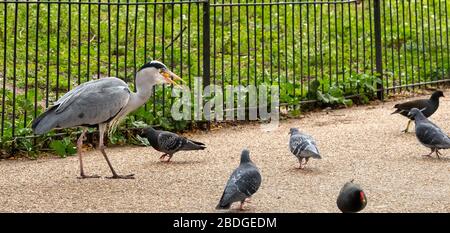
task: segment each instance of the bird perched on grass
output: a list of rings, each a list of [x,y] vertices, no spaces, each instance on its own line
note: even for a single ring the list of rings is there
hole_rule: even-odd
[[[365,194],[361,187],[357,184],[353,183],[354,180],[351,181],[346,183],[341,189],[337,199],[337,205],[340,210],[344,213],[353,213],[358,212],[364,209],[367,204],[367,199]]]
[[[200,142],[194,141],[170,132],[160,130],[156,130],[152,127],[144,128],[141,136],[146,137],[152,147],[156,150],[165,153],[159,159],[164,159],[167,155],[169,159],[165,162],[169,162],[174,154],[179,151],[196,150],[203,150],[206,148],[205,144]]]
[[[421,144],[431,149],[430,153],[424,156],[430,157],[433,152],[435,152],[437,157],[440,158],[439,156],[441,153],[437,150],[442,149],[446,149],[450,148],[450,138],[436,125],[426,118],[422,112],[418,108],[414,108],[410,111],[409,115],[415,119],[415,131],[417,139],[419,140]]]
[[[34,133],[39,135],[47,132],[54,128],[59,128],[82,127],[82,132],[77,142],[77,152],[79,157],[80,167],[80,178],[100,178],[96,175],[89,176],[84,173],[81,150],[87,127],[91,127],[98,126],[99,134],[99,143],[98,148],[103,155],[113,175],[114,176],[108,178],[134,179],[133,174],[127,175],[118,175],[115,171],[109,160],[105,151],[104,140],[104,134],[109,127],[109,133],[113,132],[120,122],[127,115],[146,103],[152,94],[152,90],[154,85],[166,83],[177,84],[171,79],[182,80],[178,76],[171,72],[163,63],[156,61],[151,61],[140,68],[136,75],[136,93],[132,92],[128,85],[120,79],[113,77],[103,78],[87,82],[80,85],[70,91],[63,96],[52,106],[37,118],[33,121],[32,128]]]
[[[443,92],[438,90],[438,91],[433,92],[433,93],[429,99],[422,99],[410,101],[401,104],[397,104],[393,107],[398,109],[391,114],[395,114],[398,113],[410,119],[405,130],[403,130],[403,132],[407,133],[410,125],[410,124],[414,119],[408,116],[409,111],[413,108],[416,108],[421,110],[427,119],[429,117],[438,109],[439,105],[439,99],[440,97],[444,97]]]
[[[296,128],[291,128],[289,134],[291,135],[289,141],[289,148],[292,153],[298,158],[299,162],[299,169],[303,169],[306,165],[308,161],[310,158],[321,159],[320,153],[319,152],[317,148],[315,140],[310,136],[306,134],[302,133]],[[304,158],[305,160],[304,165],[302,162]]]
[[[243,210],[243,206],[244,202],[249,201],[249,199],[259,188],[262,180],[261,175],[259,170],[256,166],[250,159],[249,150],[244,149],[241,154],[240,165],[234,170],[229,179],[226,185],[222,196],[216,209],[229,209],[232,203],[240,201],[240,210]]]

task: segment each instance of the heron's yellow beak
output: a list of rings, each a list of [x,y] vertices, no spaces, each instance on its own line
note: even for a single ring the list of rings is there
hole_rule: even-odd
[[[182,83],[183,81],[180,77],[169,70],[165,70],[160,73],[163,75],[163,76],[167,84],[168,83],[176,85],[174,86],[179,86],[179,84],[178,84],[173,80],[181,80]]]

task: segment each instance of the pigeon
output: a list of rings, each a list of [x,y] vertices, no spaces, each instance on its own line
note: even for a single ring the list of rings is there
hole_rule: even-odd
[[[244,149],[241,154],[241,158],[240,165],[234,170],[229,179],[226,185],[223,193],[218,205],[217,204],[216,209],[229,209],[232,203],[240,201],[240,210],[243,210],[243,206],[244,202],[249,202],[250,197],[258,190],[261,184],[262,178],[259,170],[256,166],[250,159],[249,150]]]
[[[292,153],[298,158],[300,165],[299,164],[299,169],[303,169],[306,165],[309,159],[310,158],[321,159],[321,157],[318,150],[315,142],[313,138],[310,136],[306,134],[302,133],[296,128],[291,128],[289,134],[291,135],[289,141],[289,148]],[[303,165],[302,163],[303,159],[305,159],[305,163]]]
[[[200,142],[194,141],[170,132],[160,130],[156,130],[151,127],[143,129],[143,133],[140,135],[147,139],[152,147],[156,150],[164,153],[160,158],[160,160],[168,156],[168,160],[165,162],[169,162],[174,154],[179,151],[196,150],[203,150],[206,148],[205,144]]]
[[[431,152],[425,156],[431,157],[431,153],[435,152],[438,159],[441,153],[437,150],[442,149],[446,149],[450,148],[450,138],[436,125],[426,118],[422,112],[418,108],[414,108],[410,110],[409,115],[415,119],[415,131],[417,139],[419,140],[421,144],[431,149]]]
[[[415,120],[413,118],[408,116],[409,111],[413,108],[416,108],[421,110],[427,119],[429,117],[438,109],[439,105],[439,99],[440,97],[444,97],[443,92],[438,90],[433,93],[429,99],[422,99],[410,101],[401,104],[397,104],[393,107],[398,109],[392,113],[390,114],[394,114],[398,113],[410,119],[405,130],[403,130],[403,132],[407,133],[409,128],[411,121]]]
[[[354,180],[351,181],[346,183],[341,189],[337,199],[337,205],[340,210],[344,213],[355,213],[360,211],[364,209],[367,204],[367,199],[365,194],[361,187],[357,184],[353,183]]]

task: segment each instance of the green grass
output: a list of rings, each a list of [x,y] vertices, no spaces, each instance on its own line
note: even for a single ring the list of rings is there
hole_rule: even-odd
[[[169,5],[114,5],[38,4],[21,4],[0,4],[0,75],[2,84],[5,78],[6,88],[0,87],[6,93],[4,109],[5,114],[2,140],[11,139],[14,125],[16,135],[30,135],[29,129],[32,119],[71,88],[82,82],[96,78],[98,73],[102,76],[117,76],[132,84],[135,69],[152,59],[161,60],[187,81],[202,75],[203,7],[201,3]],[[366,0],[359,4],[279,5],[228,7],[215,6],[210,7],[211,73],[211,82],[218,85],[263,83],[280,85],[281,101],[291,104],[317,96],[307,94],[314,80],[320,84],[317,89],[323,93],[330,92],[330,88],[344,83],[346,87],[345,94],[357,93],[360,88],[345,84],[352,75],[373,74],[375,63],[373,1]],[[448,28],[450,9],[450,2],[442,0],[414,1],[391,1],[382,1],[381,16],[384,72],[383,85],[387,87],[447,78],[450,65],[450,54]],[[170,88],[163,89],[159,86],[156,91],[156,97],[136,113],[136,120],[142,120],[149,124],[160,124],[170,128]],[[180,37],[166,50],[162,49],[169,45],[181,33]],[[16,97],[13,101],[13,86],[16,86]],[[17,48],[14,57],[14,42]],[[239,1],[243,3],[254,1]]]

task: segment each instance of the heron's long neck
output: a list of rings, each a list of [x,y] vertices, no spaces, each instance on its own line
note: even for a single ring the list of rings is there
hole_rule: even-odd
[[[153,85],[154,87],[153,79],[149,77],[145,77],[146,74],[142,72],[138,72],[136,78],[136,92],[131,94],[129,102],[130,109],[127,111],[133,111],[135,110],[146,103],[151,96],[152,95]]]

